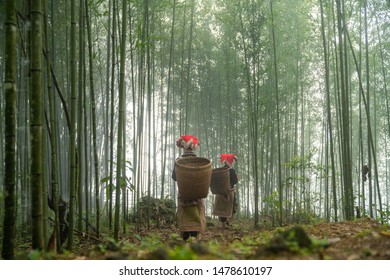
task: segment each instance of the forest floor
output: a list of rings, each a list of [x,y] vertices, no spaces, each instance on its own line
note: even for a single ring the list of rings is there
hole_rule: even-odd
[[[65,255],[58,255],[53,258],[78,259],[136,259],[140,260],[161,259],[236,260],[264,259],[275,260],[307,260],[311,259],[320,260],[390,260],[390,227],[379,223],[369,218],[356,219],[358,220],[328,223],[319,223],[314,225],[288,226],[271,229],[260,228],[254,229],[252,220],[234,220],[229,227],[223,228],[216,219],[208,221],[205,233],[195,239],[191,238],[186,241],[182,241],[175,227],[152,228],[148,230],[128,231],[119,242],[107,240],[103,243],[84,237],[78,238],[75,245],[75,253]]]

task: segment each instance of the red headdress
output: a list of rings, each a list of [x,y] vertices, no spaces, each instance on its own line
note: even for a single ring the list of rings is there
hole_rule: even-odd
[[[226,164],[227,165],[230,167],[233,165],[238,158],[237,157],[235,154],[220,154],[220,160],[222,164]]]
[[[176,145],[180,148],[189,149],[193,150],[199,147],[200,141],[195,137],[191,135],[183,135],[176,141]]]

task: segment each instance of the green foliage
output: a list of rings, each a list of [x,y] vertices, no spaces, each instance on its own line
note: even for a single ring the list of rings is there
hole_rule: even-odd
[[[36,250],[31,250],[33,251],[30,251],[28,255],[28,259],[33,260],[37,260],[41,259],[41,257],[42,253],[40,251]]]
[[[263,199],[264,202],[269,204],[273,210],[277,210],[278,209],[280,205],[279,196],[277,191],[273,191],[271,194]]]
[[[320,241],[310,238],[305,229],[301,226],[293,226],[292,228],[286,229],[279,233],[274,235],[264,246],[260,247],[256,254],[259,257],[269,255],[285,253],[291,254],[302,255],[306,255],[318,252],[329,244],[325,241]]]
[[[310,178],[306,175],[316,173],[321,170],[323,170],[321,166],[314,163],[312,159],[315,153],[315,150],[311,150],[309,154],[304,156],[300,156],[296,155],[291,158],[290,161],[284,162],[283,166],[292,172],[286,174],[293,174],[295,175],[286,177],[285,181],[285,185],[290,186],[294,186],[298,183],[304,184],[310,182]]]
[[[110,251],[119,251],[121,247],[117,241],[113,238],[109,237],[110,238],[107,238],[105,243],[101,243],[96,246],[96,250],[99,252],[104,254],[105,252]]]
[[[193,250],[188,246],[177,246],[170,250],[169,249],[168,257],[169,255],[169,259],[178,260],[192,260],[197,259],[197,256]]]
[[[151,234],[146,236],[141,239],[140,245],[141,249],[155,250],[156,249],[160,247],[164,246],[164,244],[159,235],[155,234],[156,233],[151,233]]]
[[[371,229],[368,229],[364,230],[360,232],[355,236],[357,237],[362,237],[369,236],[372,232],[372,230]]]
[[[137,211],[133,216],[134,222],[143,222],[147,221],[148,217],[152,222],[156,223],[160,226],[170,226],[175,223],[176,219],[176,209],[175,202],[171,199],[159,199],[147,196],[143,196],[140,200],[139,205]]]
[[[37,250],[32,250],[27,253],[27,258],[23,257],[24,260],[24,258],[28,260],[51,260],[55,259],[55,253],[49,252],[45,252]]]
[[[321,216],[310,209],[305,209],[299,205],[293,209],[289,202],[287,202],[287,207],[283,211],[284,223],[289,224],[315,224],[321,221]],[[262,222],[264,227],[273,228],[278,220],[278,212],[279,202],[277,192],[275,192],[263,200],[268,203],[268,211],[263,211],[260,215],[260,219]],[[292,209],[294,210],[287,210]]]
[[[305,209],[300,208],[296,210],[295,210],[293,215],[290,219],[289,221],[290,223],[299,224],[313,224],[318,223],[321,219],[317,214],[309,210],[305,210]]]
[[[386,208],[387,209],[381,209],[383,210],[377,209],[379,215],[376,220],[382,224],[389,224],[390,222],[390,210],[388,205]]]
[[[110,184],[111,180],[111,176],[107,176],[100,179],[100,182],[102,186],[105,190],[107,199],[111,199],[112,198],[112,194],[115,190],[116,189],[116,185],[112,184]],[[122,190],[127,188],[128,189],[133,192],[135,191],[135,186],[132,184],[130,176],[124,176],[120,178],[120,187]],[[126,165],[126,169],[130,171],[128,172],[133,172],[133,169],[130,161],[126,161],[125,163]],[[114,182],[114,178],[112,181]]]

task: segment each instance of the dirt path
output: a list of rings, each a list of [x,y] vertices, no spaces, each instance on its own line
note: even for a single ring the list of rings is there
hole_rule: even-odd
[[[315,260],[323,259],[336,260],[390,260],[390,227],[381,225],[372,219],[365,218],[352,221],[347,221],[335,223],[321,223],[316,225],[290,226],[272,229],[260,228],[255,231],[251,220],[234,220],[228,228],[222,228],[218,221],[212,220],[208,222],[206,232],[196,239],[191,239],[184,243],[179,235],[176,228],[173,224],[168,228],[156,228],[135,232],[127,231],[126,235],[117,243],[110,241],[102,244],[83,239],[76,247],[78,248],[74,255],[67,257],[75,259],[139,259],[143,260],[156,259],[195,259],[218,260],[278,259]],[[61,259],[62,255],[56,257]]]
[[[369,218],[365,218],[350,222],[328,223],[320,224],[309,229],[309,234],[315,238],[327,239],[329,243],[329,247],[324,250],[324,255],[334,259],[390,259],[390,230],[388,226],[386,227]]]
[[[264,230],[260,229],[256,231],[248,229],[236,221],[227,229],[223,228],[218,225],[209,227],[202,239],[215,240],[225,244],[231,250],[238,250],[238,246],[232,248],[232,244],[240,242],[245,246],[247,242],[253,242],[253,249],[241,258],[250,259],[336,259],[340,260],[361,259],[390,259],[390,230],[389,226],[384,226],[369,218],[365,218],[352,221],[347,221],[335,223],[321,223],[316,225],[302,226],[303,233],[291,231],[291,227],[280,228],[272,230]]]

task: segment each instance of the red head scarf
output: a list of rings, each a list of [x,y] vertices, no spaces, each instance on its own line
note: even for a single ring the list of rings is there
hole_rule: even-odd
[[[230,167],[234,164],[237,159],[236,155],[234,154],[220,154],[220,160],[222,164],[226,164]]]
[[[195,137],[191,135],[183,135],[176,141],[176,145],[180,148],[189,149],[193,150],[199,147],[200,141]]]

